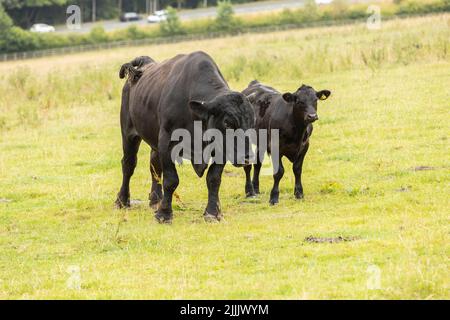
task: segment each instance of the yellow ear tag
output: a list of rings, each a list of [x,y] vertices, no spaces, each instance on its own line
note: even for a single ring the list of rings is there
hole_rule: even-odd
[[[320,100],[326,100],[327,98],[328,97],[324,94],[322,94],[322,97],[321,95]]]

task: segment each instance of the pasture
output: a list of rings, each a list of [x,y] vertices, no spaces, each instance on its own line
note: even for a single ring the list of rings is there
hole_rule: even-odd
[[[380,30],[368,30],[364,24],[249,35],[155,46],[130,48],[0,64],[0,298],[13,299],[84,298],[219,299],[314,299],[318,298],[395,299],[449,299],[449,190],[450,14],[384,22]],[[232,89],[241,90],[254,78],[284,91],[293,91],[303,83],[333,91],[329,100],[319,104],[319,114],[304,167],[303,180],[305,199],[300,202],[293,197],[294,177],[289,163],[280,186],[280,204],[272,207],[268,204],[271,180],[269,160],[264,165],[266,174],[261,177],[261,195],[254,199],[244,198],[244,170],[227,165],[220,192],[224,221],[216,224],[205,224],[202,215],[206,200],[205,178],[198,179],[189,163],[179,166],[180,183],[174,203],[174,221],[172,225],[159,225],[146,203],[150,186],[148,145],[141,145],[137,169],[131,183],[132,210],[114,210],[113,204],[121,182],[120,160],[122,155],[119,122],[120,95],[123,82],[117,77],[120,65],[139,55],[149,55],[158,60],[200,49],[206,51],[215,59]],[[315,242],[309,237],[346,239],[340,242]]]

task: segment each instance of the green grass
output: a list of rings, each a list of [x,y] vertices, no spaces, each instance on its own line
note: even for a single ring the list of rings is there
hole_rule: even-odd
[[[449,128],[450,74],[448,15],[387,22],[380,31],[371,32],[360,26],[303,30],[129,49],[0,64],[0,298],[18,299],[79,298],[139,298],[312,299],[316,298],[423,299],[449,298]],[[282,90],[293,90],[302,83],[332,90],[332,97],[319,105],[320,120],[316,126],[304,169],[305,201],[296,201],[293,196],[293,177],[289,163],[281,185],[280,204],[274,207],[268,205],[272,176],[262,176],[262,193],[256,200],[244,199],[244,170],[227,166],[221,190],[221,198],[225,221],[218,224],[207,224],[201,219],[207,196],[205,181],[196,177],[190,165],[179,166],[180,183],[173,226],[157,224],[145,201],[126,211],[112,209],[121,179],[120,161],[121,155],[119,120],[120,81],[117,74],[119,65],[139,54],[148,54],[159,59],[202,48],[215,58],[233,88],[241,90],[255,77]],[[149,189],[149,146],[142,145],[138,165],[131,186],[132,198],[146,200]],[[370,277],[368,267],[376,265],[381,271],[381,289],[369,290],[366,283]],[[80,267],[81,290],[74,290],[67,287],[70,266]],[[310,243],[303,241],[308,237],[355,237],[354,241],[335,243]],[[430,166],[432,170],[415,171],[417,166]]]

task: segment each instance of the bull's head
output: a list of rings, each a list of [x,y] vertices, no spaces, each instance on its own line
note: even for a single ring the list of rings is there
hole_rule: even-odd
[[[224,156],[235,166],[240,166],[249,163],[252,155],[251,146],[249,139],[244,133],[254,128],[255,118],[253,109],[247,98],[242,94],[238,92],[232,92],[218,96],[210,101],[200,101],[194,100],[189,103],[191,110],[195,117],[201,120],[206,126],[207,130],[214,129],[222,135],[222,148]],[[234,142],[232,147],[226,143],[230,136],[234,134],[232,138]]]

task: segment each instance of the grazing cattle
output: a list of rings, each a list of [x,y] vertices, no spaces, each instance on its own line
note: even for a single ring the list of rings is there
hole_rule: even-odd
[[[137,162],[137,153],[142,139],[151,146],[150,166],[152,185],[149,197],[150,205],[157,208],[155,216],[160,223],[170,223],[172,219],[172,197],[179,182],[177,171],[171,153],[175,143],[171,138],[174,130],[184,129],[194,136],[194,121],[201,121],[202,130],[215,129],[223,133],[228,129],[251,129],[254,125],[254,113],[249,101],[242,93],[231,91],[214,61],[205,52],[196,52],[186,55],[178,55],[171,59],[159,63],[148,57],[139,57],[122,66],[119,74],[122,79],[128,74],[128,80],[123,87],[121,112],[120,116],[123,148],[123,157],[122,161],[123,181],[115,204],[120,208],[130,206],[129,183]],[[205,220],[210,221],[220,220],[219,189],[224,165],[216,162],[210,165],[207,174],[208,201],[204,214]],[[200,178],[208,167],[208,162],[204,162],[192,164],[196,173]],[[200,146],[204,149],[208,142],[202,141]],[[193,159],[193,154],[184,156],[189,158]]]
[[[274,129],[279,129],[279,155],[272,154],[272,161],[278,163],[278,171],[273,174],[274,182],[270,197],[270,204],[275,205],[279,200],[279,183],[285,171],[281,160],[284,155],[293,163],[293,170],[295,177],[295,185],[294,194],[297,199],[303,198],[303,188],[301,180],[303,162],[309,147],[309,139],[312,133],[313,127],[312,123],[318,119],[317,110],[317,101],[326,99],[330,96],[331,92],[327,90],[316,91],[310,86],[302,85],[298,90],[293,93],[286,93],[282,94],[273,88],[264,85],[255,80],[242,92],[248,97],[254,108],[256,119],[256,130],[266,129],[268,137],[266,141],[270,141],[270,131]],[[248,197],[254,196],[259,190],[259,177],[262,159],[258,158],[254,165],[253,182],[250,177],[251,166],[244,167],[246,178],[245,192]],[[262,147],[257,142],[258,154],[262,154],[266,151],[270,154],[270,145],[266,148],[269,150],[258,150]]]

